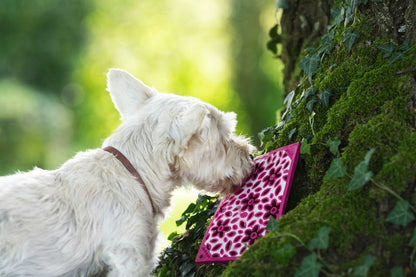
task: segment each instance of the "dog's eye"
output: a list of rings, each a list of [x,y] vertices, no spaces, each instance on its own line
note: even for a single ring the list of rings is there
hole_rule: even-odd
[[[252,154],[249,155],[252,161],[254,158]]]

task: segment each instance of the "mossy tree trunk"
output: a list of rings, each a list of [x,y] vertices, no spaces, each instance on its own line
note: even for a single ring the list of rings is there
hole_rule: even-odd
[[[230,264],[222,276],[330,276],[416,276],[416,207],[416,25],[416,2],[412,0],[385,0],[329,1],[288,0],[281,21],[283,43],[281,56],[285,64],[284,81],[286,94],[292,93],[294,98],[280,124],[272,129],[273,136],[268,136],[267,151],[298,141],[303,141],[304,150],[300,157],[286,213],[280,220],[279,229],[270,231],[264,238],[259,240],[238,260]],[[328,141],[333,145],[332,150],[328,146]],[[358,184],[359,189],[353,189]]]

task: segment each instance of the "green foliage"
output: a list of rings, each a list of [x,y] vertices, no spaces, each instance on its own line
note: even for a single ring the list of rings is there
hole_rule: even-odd
[[[393,43],[388,43],[390,44],[380,45],[377,48],[383,53],[383,57],[386,58],[392,57],[391,56],[392,54],[395,49],[395,47]]]
[[[330,54],[334,48],[334,43],[333,43],[335,36],[335,34],[333,33],[326,33],[322,38],[321,45],[318,51],[323,53],[326,54]]]
[[[413,231],[413,233],[410,241],[408,245],[408,246],[415,247],[416,247],[416,226]]]
[[[374,148],[369,150],[365,156],[364,160],[361,162],[355,167],[353,176],[348,186],[348,190],[351,191],[362,188],[371,178],[374,174],[370,171],[367,171],[368,165],[371,157],[375,150]]]
[[[398,200],[394,208],[388,215],[386,219],[387,222],[389,222],[406,227],[409,223],[415,219],[414,215],[410,210],[410,205],[408,201]]]
[[[0,32],[1,36],[0,55],[0,174],[8,174],[20,170],[25,171],[36,166],[51,169],[62,163],[70,154],[71,140],[73,136],[74,120],[70,109],[80,103],[83,96],[83,90],[79,85],[72,83],[71,77],[76,64],[77,59],[85,48],[86,40],[86,18],[91,9],[90,1],[77,0],[69,1],[39,0],[1,0],[0,5]]]
[[[306,138],[302,138],[301,145],[300,153],[303,154],[310,154],[311,152],[311,145],[308,143]]]
[[[271,255],[274,260],[279,263],[283,265],[288,265],[292,258],[295,256],[296,252],[296,248],[290,243],[285,243],[287,244],[284,244],[280,247],[271,249]]]
[[[169,238],[173,243],[162,252],[158,266],[155,270],[154,274],[161,277],[166,276],[214,276],[218,274],[224,269],[225,265],[221,264],[216,265],[204,265],[198,266],[194,263],[199,248],[208,225],[219,204],[219,196],[214,197],[200,194],[195,203],[191,203],[183,213],[181,218],[175,222],[179,225],[186,224],[186,232],[183,234],[172,233]]]
[[[320,92],[320,99],[323,105],[327,108],[329,107],[329,101],[331,94],[331,90],[329,89],[324,89],[324,90]]]
[[[319,276],[319,273],[322,267],[322,264],[317,261],[317,253],[313,253],[308,256],[304,258],[300,266],[296,271],[294,276],[297,277],[315,277]]]
[[[346,168],[343,164],[342,166],[342,162],[341,158],[335,158],[337,159],[333,159],[329,168],[325,175],[326,180],[327,179],[331,179],[343,177],[346,175]]]
[[[277,45],[282,41],[281,37],[278,32],[278,24],[275,25],[275,26],[271,28],[269,32],[269,36],[270,40],[267,43],[267,49],[271,51],[272,53],[277,54]]]
[[[319,67],[320,63],[320,57],[318,53],[310,53],[305,56],[299,64],[299,68],[303,70],[305,74],[310,81],[312,80],[312,76],[316,73]]]
[[[70,111],[56,99],[52,97],[47,97],[38,91],[33,89],[14,80],[2,79],[0,83],[0,154],[0,174],[2,175],[14,172],[18,168],[23,171],[31,169],[35,166],[40,166],[46,168],[53,168],[55,165],[63,162],[68,154],[67,151],[70,142],[68,139],[71,133],[72,121]],[[54,155],[45,155],[49,151]],[[56,120],[59,120],[60,124],[56,124]]]
[[[274,218],[276,217],[270,217],[270,218],[267,224],[266,229],[266,230],[271,231],[276,231],[274,232],[278,231],[279,227],[279,221]]]
[[[355,31],[352,31],[348,29],[347,28],[344,34],[344,41],[346,45],[348,52],[350,52],[355,42],[359,37],[359,32],[354,30]]]
[[[392,268],[390,277],[405,277],[404,271],[402,267],[401,267],[395,266],[397,267]]]
[[[289,7],[289,5],[288,0],[277,0],[276,3],[276,8],[279,9],[288,9]]]
[[[311,96],[312,96],[316,95],[317,89],[315,87],[311,86],[309,87],[308,87],[304,93],[303,100],[303,101],[307,101],[307,99]],[[309,110],[310,112],[312,111],[310,110]]]
[[[318,236],[310,241],[308,245],[309,250],[313,251],[313,250],[317,249],[321,249],[324,250],[328,248],[329,238],[329,233],[331,232],[331,228],[326,226],[322,226],[318,231]]]
[[[341,143],[341,142],[338,137],[337,137],[332,140],[333,139],[328,139],[327,143],[327,147],[328,146],[331,153],[335,155],[338,153],[339,153],[339,146]]]
[[[405,57],[407,52],[410,50],[408,43],[403,43],[402,45],[398,46],[390,42],[391,43],[379,45],[377,48],[383,53],[383,58],[388,59],[386,58],[390,58],[389,63],[390,65],[395,63],[399,61]]]
[[[396,52],[396,54],[395,52],[389,62],[391,64],[392,64],[404,58],[405,56],[405,54],[401,52]]]
[[[23,82],[32,86],[44,92],[59,94],[70,81],[72,70],[75,66],[75,62],[86,41],[86,32],[85,19],[91,8],[90,1],[77,0],[65,1],[43,0],[1,0],[0,5],[0,32],[3,40],[0,46],[0,78],[6,76],[14,76]]]
[[[306,109],[311,113],[313,112],[313,107],[314,109],[315,104],[318,100],[316,98],[312,98],[312,99],[308,101],[306,105]]]
[[[364,277],[368,276],[368,273],[371,267],[376,260],[376,258],[370,255],[369,255],[367,256],[366,256],[364,261],[362,264],[355,268],[353,272],[353,276],[357,276]]]

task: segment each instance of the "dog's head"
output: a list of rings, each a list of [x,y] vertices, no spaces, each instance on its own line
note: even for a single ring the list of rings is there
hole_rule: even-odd
[[[151,158],[160,165],[164,163],[170,170],[173,178],[183,181],[188,181],[201,189],[212,192],[230,193],[240,186],[242,181],[250,172],[252,168],[252,160],[249,154],[255,149],[245,138],[234,135],[236,123],[236,115],[232,113],[225,113],[206,103],[195,98],[157,92],[154,88],[149,87],[126,71],[115,69],[111,69],[108,74],[108,89],[115,105],[121,116],[124,126],[128,126],[131,132],[125,139],[138,144],[145,144],[144,149]]]

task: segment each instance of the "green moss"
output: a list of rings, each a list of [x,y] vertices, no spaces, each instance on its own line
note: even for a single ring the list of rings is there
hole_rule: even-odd
[[[331,266],[325,270],[332,270],[336,275],[351,274],[351,269],[361,264],[368,254],[377,258],[370,271],[371,276],[388,276],[393,266],[409,267],[409,259],[412,249],[407,245],[414,227],[400,228],[384,220],[396,201],[393,197],[369,182],[361,191],[347,192],[350,176],[329,181],[323,178],[334,155],[329,152],[326,141],[335,137],[341,139],[340,156],[352,175],[355,166],[360,163],[370,148],[377,149],[371,159],[369,168],[374,174],[374,180],[395,190],[411,203],[415,202],[414,186],[416,182],[416,140],[415,123],[416,119],[410,84],[414,76],[402,70],[416,65],[416,53],[414,49],[407,52],[405,58],[393,64],[384,59],[373,43],[361,42],[354,46],[354,50],[350,55],[341,46],[325,60],[314,80],[314,86],[320,90],[329,88],[333,91],[329,110],[319,103],[315,107],[314,127],[312,131],[309,119],[310,115],[304,103],[300,103],[292,113],[293,118],[281,131],[275,146],[279,147],[308,137],[311,146],[311,154],[301,155],[290,197],[286,215],[281,218],[279,233],[271,232],[255,244],[238,260],[230,264],[224,272],[222,276],[292,276],[304,257],[310,252],[299,243],[289,237],[281,236],[282,233],[291,233],[302,239],[306,244],[314,237],[321,226],[331,226],[329,249],[320,253]],[[273,255],[273,249],[278,249],[291,242],[296,248],[296,256],[287,264],[280,263]],[[357,24],[363,39],[371,39],[370,29],[362,24]],[[297,131],[290,140],[288,135],[295,127]]]
[[[376,151],[372,158],[371,169],[374,173],[380,170],[384,163],[390,160],[392,155],[397,152],[400,141],[402,141],[407,133],[409,127],[400,120],[396,120],[389,114],[381,114],[371,118],[366,124],[357,124],[356,126],[349,136],[349,142],[348,146],[344,148],[344,152],[345,164],[350,170],[351,173],[359,160],[363,160],[365,153],[371,148],[375,148]]]
[[[408,190],[408,184],[414,184],[416,180],[416,132],[409,130],[404,135],[398,146],[397,152],[393,154],[390,160],[384,163],[380,171],[377,176],[376,181],[382,183],[387,186],[395,189],[398,193],[402,193]],[[409,199],[415,204],[415,200]],[[410,194],[414,191],[409,191]]]

